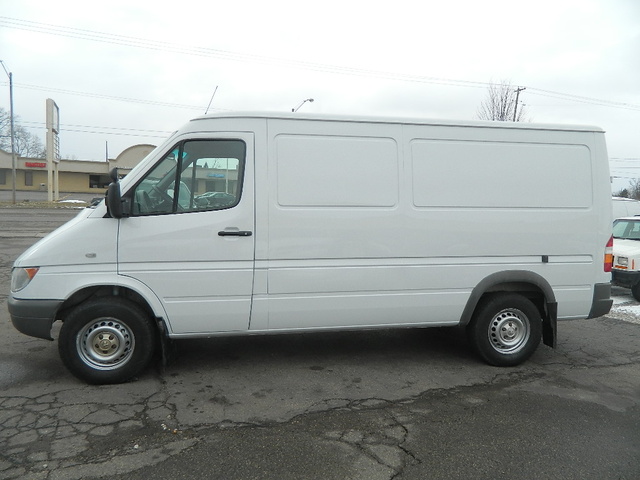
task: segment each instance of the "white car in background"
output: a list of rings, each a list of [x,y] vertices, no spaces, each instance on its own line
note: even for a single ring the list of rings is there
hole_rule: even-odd
[[[613,255],[612,284],[623,287],[630,288],[633,296],[636,300],[640,301],[640,217],[625,217],[614,220],[613,227]]]

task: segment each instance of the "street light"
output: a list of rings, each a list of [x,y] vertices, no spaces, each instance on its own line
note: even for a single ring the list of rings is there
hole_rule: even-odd
[[[292,109],[292,112],[297,112],[306,102],[310,102],[310,103],[314,102],[314,100],[313,98],[310,98],[303,100],[297,107]]]
[[[10,95],[10,126],[11,144],[12,166],[12,203],[15,204],[16,202],[16,168],[15,145],[14,123],[13,104],[13,89],[12,72],[8,71],[3,61],[0,59],[0,63],[2,66],[9,79]]]

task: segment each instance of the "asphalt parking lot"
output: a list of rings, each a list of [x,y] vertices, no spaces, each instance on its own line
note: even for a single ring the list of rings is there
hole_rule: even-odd
[[[635,310],[637,304],[625,290],[615,289],[616,305],[612,313],[602,318],[560,322],[558,349],[541,346],[530,361],[519,367],[504,369],[488,366],[474,356],[459,331],[439,329],[196,340],[179,342],[177,359],[165,368],[156,365],[133,382],[112,386],[88,386],[66,372],[57,355],[57,343],[26,337],[12,328],[6,306],[11,263],[23,250],[76,213],[71,209],[0,209],[0,479],[319,479],[445,479],[639,479],[640,475],[640,326]]]

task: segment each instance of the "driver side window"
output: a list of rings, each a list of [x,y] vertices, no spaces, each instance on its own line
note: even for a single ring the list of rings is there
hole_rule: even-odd
[[[236,206],[240,199],[242,187],[242,178],[246,146],[241,140],[193,140],[183,142],[175,146],[134,188],[131,195],[132,215],[139,216],[226,209]]]

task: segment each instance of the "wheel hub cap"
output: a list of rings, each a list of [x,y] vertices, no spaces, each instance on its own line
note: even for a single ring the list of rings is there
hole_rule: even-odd
[[[127,325],[114,319],[106,318],[101,318],[89,324],[82,330],[78,336],[78,350],[81,356],[82,360],[93,368],[97,368],[103,370],[108,370],[120,367],[129,360],[133,352],[135,342],[134,337]]]
[[[512,353],[522,348],[526,343],[530,334],[528,319],[523,313],[516,309],[508,309],[502,311],[495,316],[490,324],[489,335],[489,339],[494,349],[503,353]]]
[[[107,354],[114,350],[118,348],[118,342],[117,338],[113,335],[109,334],[98,334],[97,342],[95,346],[97,351],[102,354]]]

